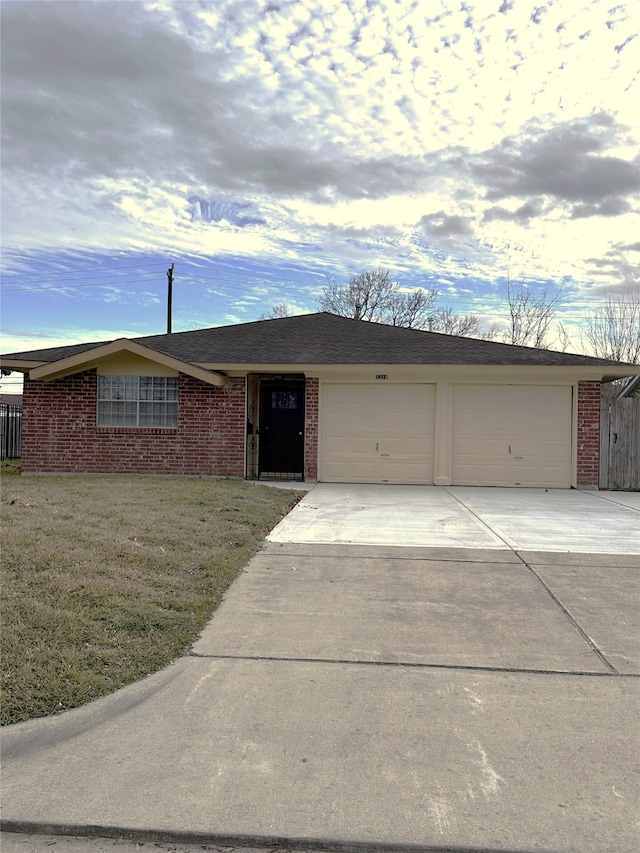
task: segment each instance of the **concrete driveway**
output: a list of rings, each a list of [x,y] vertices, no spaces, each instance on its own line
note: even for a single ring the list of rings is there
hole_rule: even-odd
[[[481,851],[557,853],[634,853],[638,849],[640,629],[638,617],[638,553],[620,553],[637,527],[638,508],[590,493],[317,486],[274,531],[231,588],[192,650],[165,670],[76,711],[7,728],[2,739],[3,828],[242,846],[346,850]],[[583,536],[618,553],[568,553],[565,546]],[[531,519],[572,517],[566,534],[549,526],[544,538]],[[597,535],[604,524],[617,526],[620,543]],[[535,550],[512,550],[508,542],[537,544]],[[379,544],[352,544],[357,537],[378,539]],[[400,512],[390,496],[402,496]]]
[[[561,490],[466,487],[388,486],[318,484],[269,536],[269,541],[314,544],[347,544],[528,550],[585,553],[640,554],[640,493]]]

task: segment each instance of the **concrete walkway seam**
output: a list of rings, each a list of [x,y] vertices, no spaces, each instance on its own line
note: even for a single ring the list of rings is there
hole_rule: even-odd
[[[447,494],[469,515],[483,527],[488,532],[491,537],[500,541],[506,545],[514,554],[518,545],[508,538],[504,533],[494,526],[491,526],[484,521],[479,514],[474,511],[463,499],[453,493],[446,487],[442,487]]]
[[[447,670],[477,672],[550,675],[578,677],[610,677],[634,679],[639,679],[640,675],[633,673],[622,673],[609,665],[609,672],[595,672],[587,670],[561,670],[471,665],[443,663],[439,664],[418,662],[389,661],[379,660],[361,660],[334,658],[315,658],[266,655],[201,654],[194,652],[190,652],[186,657],[215,660],[265,661],[289,663],[334,664],[357,666],[388,667],[431,670]]]
[[[629,510],[633,512],[640,513],[640,509],[628,505],[628,504],[610,497],[609,494],[603,494],[600,492],[589,490],[580,490],[582,494],[589,495],[597,500],[601,500]]]
[[[526,568],[532,573],[564,615],[570,622],[578,633],[604,665],[613,675],[620,675],[619,671],[611,664],[588,634],[584,630],[558,597],[549,587],[531,565],[516,551],[516,554]]]

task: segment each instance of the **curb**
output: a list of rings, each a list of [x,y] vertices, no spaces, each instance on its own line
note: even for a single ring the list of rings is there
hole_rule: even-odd
[[[0,820],[0,832],[58,836],[97,837],[142,843],[147,842],[211,845],[230,848],[251,848],[259,850],[277,850],[320,851],[324,853],[560,853],[551,849],[513,848],[459,845],[423,845],[408,843],[397,844],[371,841],[345,841],[331,839],[244,835],[145,829],[94,824],[88,825],[62,824],[32,821],[8,820]]]

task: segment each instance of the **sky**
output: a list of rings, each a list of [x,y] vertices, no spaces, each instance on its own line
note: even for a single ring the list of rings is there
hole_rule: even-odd
[[[603,0],[172,0],[2,0],[1,27],[2,221],[1,352],[11,352],[69,343],[162,333],[167,329],[167,269],[174,264],[172,329],[178,331],[256,320],[282,301],[296,314],[318,310],[318,297],[331,280],[345,283],[361,270],[385,267],[403,289],[437,289],[439,307],[478,314],[487,324],[506,321],[506,277],[538,293],[563,287],[559,313],[576,351],[581,351],[580,326],[608,294],[639,293],[640,229],[640,3]],[[15,373],[0,382],[2,392],[20,390]]]

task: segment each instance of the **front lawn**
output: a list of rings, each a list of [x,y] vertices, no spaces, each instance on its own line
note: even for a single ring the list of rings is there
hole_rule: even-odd
[[[13,723],[79,706],[163,667],[189,648],[232,582],[264,536],[299,498],[299,493],[233,480],[158,477],[20,476],[2,467],[2,583],[0,648],[2,672],[1,724]]]

